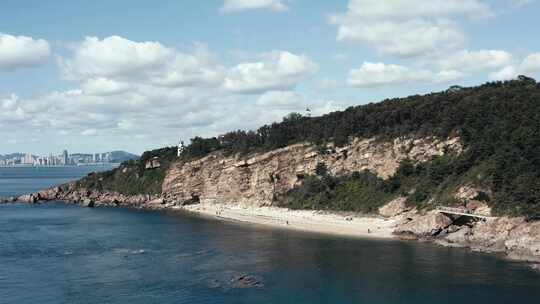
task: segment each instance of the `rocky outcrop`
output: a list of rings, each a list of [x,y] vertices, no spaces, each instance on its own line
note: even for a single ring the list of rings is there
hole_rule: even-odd
[[[511,230],[505,242],[506,251],[509,258],[523,261],[540,262],[540,222],[534,222],[532,223],[524,223]]]
[[[17,200],[17,198],[13,197],[0,197],[0,204],[4,204],[16,202]]]
[[[72,183],[31,194],[17,198],[17,201],[25,203],[47,201],[63,201],[69,203],[77,204],[84,207],[122,207],[152,209],[162,209],[174,206],[178,203],[172,198],[160,195],[126,195],[113,192],[108,192],[88,191],[84,189],[79,189]],[[33,197],[31,201],[26,198]]]
[[[385,217],[394,217],[403,213],[410,210],[412,208],[409,208],[406,204],[407,197],[398,197],[380,208],[379,209],[379,214]]]
[[[456,192],[454,196],[457,200],[463,203],[464,209],[480,215],[491,216],[492,212],[490,207],[488,206],[487,201],[491,195],[491,190],[482,189],[477,187],[469,186],[461,186]]]
[[[412,235],[419,238],[432,237],[437,235],[446,228],[450,226],[454,222],[450,218],[440,213],[436,212],[433,212],[426,215],[420,216],[415,218],[408,222],[402,224],[397,227],[394,232],[397,235],[404,235],[408,237]]]
[[[17,199],[18,202],[33,204],[38,202],[39,200],[39,196],[35,194],[27,194],[25,195],[19,196]]]
[[[350,174],[355,171],[370,170],[384,179],[394,175],[402,160],[410,159],[416,162],[423,162],[449,151],[461,152],[462,147],[458,137],[444,140],[432,137],[418,139],[412,138],[399,138],[392,141],[378,141],[374,138],[366,139],[356,139],[349,145],[340,148],[329,146],[323,151],[309,144],[298,144],[261,154],[254,154],[248,157],[226,156],[218,151],[196,161],[172,164],[163,184],[163,193],[176,197],[179,201],[188,201],[197,196],[201,202],[239,203],[257,206],[270,205],[276,195],[282,194],[301,183],[305,176],[314,173],[318,163],[324,163],[332,175]]]
[[[425,215],[417,216],[410,220],[398,224],[395,230],[395,234],[406,239],[427,239],[435,241],[436,243],[444,246],[461,247],[468,247],[476,251],[495,253],[501,253],[509,258],[522,261],[536,262],[540,262],[540,222],[528,222],[523,218],[511,218],[505,217],[482,220],[471,222],[461,226],[453,225],[453,220],[446,216],[435,212]]]

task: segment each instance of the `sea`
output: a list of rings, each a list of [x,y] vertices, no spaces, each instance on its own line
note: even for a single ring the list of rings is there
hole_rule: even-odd
[[[126,303],[130,304],[145,303],[390,303],[540,303],[540,273],[525,263],[514,263],[493,255],[472,252],[465,249],[445,248],[426,243],[341,237],[291,231],[202,218],[178,212],[154,212],[113,208],[85,208],[57,203],[39,205],[9,204],[0,206],[0,303]],[[0,168],[0,196],[13,196],[34,191],[81,177],[92,171],[107,169],[92,167],[58,167],[54,168]],[[258,283],[252,288],[243,288],[236,283],[243,275]]]

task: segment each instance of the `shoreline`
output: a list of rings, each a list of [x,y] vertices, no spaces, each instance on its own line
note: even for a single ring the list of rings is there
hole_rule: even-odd
[[[422,213],[415,209],[409,210],[402,204],[402,200],[395,200],[386,205],[384,210],[380,211],[382,216],[321,210],[294,210],[270,206],[258,206],[237,202],[218,203],[211,201],[192,203],[188,202],[178,203],[178,199],[172,196],[150,195],[141,195],[131,196],[114,193],[87,192],[58,187],[14,198],[0,199],[0,203],[8,203],[18,201],[22,203],[34,203],[58,201],[67,204],[75,204],[85,207],[114,207],[161,211],[185,212],[215,220],[257,225],[273,228],[293,230],[319,234],[356,238],[388,240],[412,240],[432,242],[437,245],[448,247],[463,247],[475,251],[480,251],[495,254],[502,254],[511,259],[531,263],[540,263],[540,221],[528,222],[523,218],[500,217],[468,224],[454,224],[455,218],[448,217],[439,212],[431,211]]]
[[[208,203],[206,204],[201,204],[178,207],[166,208],[171,210],[184,211],[199,216],[213,219],[221,221],[229,221],[246,224],[321,234],[339,236],[359,238],[382,239],[398,239],[393,233],[396,223],[395,219],[386,219],[377,217],[357,214],[353,215],[344,215],[333,212],[318,211],[310,210],[292,210],[284,208],[274,207],[256,207],[237,205],[213,204]]]

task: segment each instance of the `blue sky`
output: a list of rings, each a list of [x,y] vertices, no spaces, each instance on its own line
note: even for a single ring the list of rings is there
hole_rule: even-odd
[[[536,78],[540,71],[540,41],[535,37],[540,9],[538,1],[528,0],[340,0],[336,1],[272,0],[145,1],[139,0],[59,0],[53,1],[3,0],[0,12],[0,154],[18,151],[38,153],[58,152],[65,148],[71,151],[100,152],[115,149],[122,149],[139,153],[145,150],[174,144],[180,139],[187,140],[196,135],[211,136],[235,129],[250,129],[279,119],[287,113],[311,108],[318,114],[392,97],[443,90],[452,85],[474,85],[493,80],[511,79],[522,73]]]

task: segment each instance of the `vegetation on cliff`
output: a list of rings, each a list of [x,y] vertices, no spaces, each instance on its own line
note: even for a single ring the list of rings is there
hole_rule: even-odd
[[[443,92],[386,100],[379,103],[350,107],[343,111],[331,113],[320,117],[303,117],[297,114],[287,116],[282,122],[263,126],[255,131],[236,131],[212,138],[194,138],[182,155],[182,160],[188,161],[218,150],[227,154],[263,152],[300,142],[310,142],[318,146],[332,141],[339,146],[348,143],[352,137],[378,137],[382,140],[408,135],[445,137],[458,135],[466,148],[460,155],[445,155],[427,163],[416,165],[404,162],[394,178],[384,181],[362,172],[348,177],[308,177],[303,186],[290,192],[290,197],[280,203],[303,208],[363,210],[370,211],[387,198],[405,193],[409,195],[409,204],[453,203],[451,192],[464,183],[473,184],[491,189],[490,203],[497,214],[522,215],[540,214],[540,87],[534,79],[521,76],[517,81],[493,82],[470,88],[453,87]],[[128,194],[141,193],[159,193],[165,170],[175,155],[175,148],[167,148],[145,153],[140,161],[125,163],[115,171],[89,176],[78,183],[83,187],[112,190]],[[162,163],[159,169],[145,170],[145,162],[152,157],[159,157]]]

